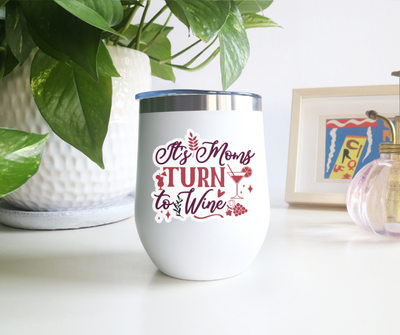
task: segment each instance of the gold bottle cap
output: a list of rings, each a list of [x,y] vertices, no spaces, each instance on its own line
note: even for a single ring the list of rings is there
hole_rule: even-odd
[[[395,71],[390,74],[393,76],[395,76],[400,77],[400,71]]]
[[[389,129],[390,135],[390,143],[386,142],[380,143],[379,148],[379,154],[400,154],[400,116],[395,116],[395,127],[389,119],[379,114],[375,110],[371,110],[366,112],[367,117],[374,120],[381,120],[386,124]]]

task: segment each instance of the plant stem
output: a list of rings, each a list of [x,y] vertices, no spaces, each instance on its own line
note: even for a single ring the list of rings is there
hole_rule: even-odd
[[[126,23],[124,27],[119,31],[120,34],[124,34],[124,33],[129,27],[133,18],[140,6],[139,5],[135,5],[131,12],[129,16],[129,18]],[[120,36],[117,36],[116,41],[115,39],[114,45],[118,45],[119,39],[120,41]],[[145,0],[141,0],[140,3],[143,3],[144,1]]]
[[[140,43],[142,32],[144,21],[149,7],[151,2],[151,0],[147,0],[146,3],[146,5],[142,16],[141,19],[138,31],[136,38],[136,44],[135,49],[138,50],[139,50]]]
[[[151,23],[152,24],[165,10],[169,7],[166,5],[162,8],[161,8],[159,12],[144,26],[143,31],[145,31]]]
[[[144,49],[141,51],[145,53],[153,43],[156,39],[162,32],[164,30],[172,15],[172,12],[171,12],[162,28],[160,30],[152,39],[144,48]]]
[[[202,41],[200,38],[199,40],[194,43],[181,51],[172,56],[171,57],[160,62],[160,65],[162,65],[169,62],[173,59],[179,56]]]
[[[186,71],[190,72],[194,72],[199,70],[203,68],[211,62],[218,54],[220,50],[219,46],[204,62],[197,66],[193,68],[188,68],[184,66],[167,63],[163,64],[163,65],[175,68]],[[160,63],[161,61],[155,57],[149,56],[149,58]]]
[[[142,30],[142,34],[150,25],[152,23],[169,7],[166,5],[148,22],[143,28]],[[133,46],[137,39],[137,35],[129,44],[128,47],[131,48]]]
[[[210,44],[194,57],[188,62],[185,64],[183,65],[186,66],[186,67],[190,65],[199,57],[210,47],[212,46],[217,39],[219,37],[217,36]]]

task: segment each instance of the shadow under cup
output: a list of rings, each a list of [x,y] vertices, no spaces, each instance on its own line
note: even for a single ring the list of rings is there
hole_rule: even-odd
[[[141,93],[136,96],[140,103],[138,163],[135,205],[135,217],[139,236],[148,255],[161,272],[172,277],[190,280],[215,280],[234,276],[244,271],[257,256],[267,233],[270,212],[266,169],[261,96],[244,93],[189,90],[169,90]]]

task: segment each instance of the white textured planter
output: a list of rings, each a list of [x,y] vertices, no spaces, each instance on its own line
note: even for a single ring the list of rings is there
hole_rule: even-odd
[[[21,67],[18,66],[12,73],[4,78],[0,84],[0,127],[13,128],[36,133],[50,133],[44,152],[41,165],[37,174],[24,185],[4,198],[8,202],[14,206],[25,210],[44,211],[54,211],[77,210],[101,207],[111,205],[130,193],[135,189],[138,127],[138,102],[134,100],[137,93],[150,90],[151,86],[151,72],[149,58],[141,52],[121,47],[108,47],[115,66],[122,77],[113,79],[113,98],[109,129],[103,147],[105,170],[100,168],[83,154],[62,140],[54,134],[42,117],[36,106],[29,86],[30,68],[30,60]]]

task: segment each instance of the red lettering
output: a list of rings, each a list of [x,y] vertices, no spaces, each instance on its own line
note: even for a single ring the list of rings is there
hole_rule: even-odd
[[[359,145],[359,142],[355,140],[351,139],[352,140],[347,141],[346,146],[348,149],[354,150],[358,148],[356,147],[354,147],[350,144],[354,143],[358,145]]]
[[[209,173],[207,168],[203,167],[199,167],[198,170],[199,174],[198,187],[202,187],[203,185],[203,181],[205,187],[209,187],[208,181],[206,180],[208,177]],[[204,176],[203,174],[204,171]]]
[[[180,171],[180,180],[183,187],[192,187],[196,182],[196,177],[198,178],[197,187],[211,187],[218,187],[217,184],[219,184],[219,187],[225,187],[225,167],[219,167],[219,175],[215,167],[211,167],[210,170],[205,167],[190,167],[190,172],[188,177],[186,167],[163,167],[163,171],[168,171],[168,187],[175,187],[174,182],[174,170]],[[198,176],[196,176],[196,168],[197,172]]]
[[[220,173],[220,178],[218,178],[215,168],[216,167],[211,167],[211,187],[216,187],[215,179],[217,179],[219,183],[220,187],[224,187],[224,173],[225,167],[220,167],[221,175]]]
[[[349,171],[355,170],[353,169],[357,166],[357,162],[355,160],[351,160],[347,165],[349,169]]]
[[[388,139],[390,140],[390,130],[383,130],[383,142],[387,141],[385,140]]]
[[[208,201],[206,205],[206,198],[204,198],[203,201],[202,208],[205,209],[209,209],[211,213],[214,213],[216,209],[223,209],[226,203],[220,200],[218,202],[214,201],[216,200]]]
[[[360,153],[363,147],[363,145],[360,145],[357,155],[356,159],[357,158],[359,158]]]
[[[168,187],[174,187],[173,180],[173,172],[175,169],[179,171],[179,167],[163,167],[164,171],[167,170],[168,170],[168,172],[169,182]]]
[[[174,203],[169,202],[169,200],[164,198],[165,199],[161,199],[165,196],[166,197],[170,197],[169,195],[165,193],[165,190],[161,190],[163,191],[159,194],[154,194],[154,196],[156,199],[156,201],[155,206],[157,210],[161,208],[162,208],[166,210]]]
[[[191,187],[194,185],[195,181],[195,167],[191,167],[190,170],[190,181],[189,185],[186,181],[186,169],[187,168],[183,167],[181,169],[181,182],[184,187]]]
[[[196,214],[199,210],[204,209],[208,209],[212,214],[217,209],[222,209],[226,206],[226,202],[221,201],[223,200],[213,201],[207,201],[206,197],[209,193],[213,191],[213,189],[210,189],[205,192],[200,198],[201,199],[193,198],[192,199],[193,192],[194,194],[195,190],[193,187],[190,191],[184,191],[179,193],[179,195],[183,194],[187,194],[187,196],[185,204],[185,211],[186,215],[189,214]]]
[[[334,173],[335,172],[343,171],[344,167],[345,166],[339,165],[340,166],[335,165],[334,169]]]

